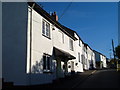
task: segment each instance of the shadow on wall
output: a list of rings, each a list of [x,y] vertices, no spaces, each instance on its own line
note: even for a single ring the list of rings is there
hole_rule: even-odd
[[[43,64],[42,59],[38,61],[36,61],[35,65],[32,66],[32,68],[31,72],[34,73],[41,73],[43,68]]]
[[[33,64],[31,72],[34,74],[39,73],[43,73],[44,72],[43,67],[43,58],[41,58],[41,59],[36,61],[34,65]],[[56,70],[56,60],[55,62],[53,54],[50,58],[50,71],[48,72],[54,72],[55,74]]]

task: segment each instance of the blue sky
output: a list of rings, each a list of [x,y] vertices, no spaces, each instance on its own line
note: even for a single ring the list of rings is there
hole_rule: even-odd
[[[118,9],[117,2],[72,2],[70,5],[70,2],[42,2],[43,9],[47,11],[48,13],[56,11],[58,15],[59,19],[60,18],[59,22],[67,27],[72,29],[72,30],[76,31],[85,43],[89,44],[89,45],[92,49],[97,50],[97,51],[102,53],[108,57],[109,59],[110,55],[110,49],[112,48],[111,43],[113,38],[116,47],[118,44]],[[61,16],[64,10],[69,4],[70,6],[67,10],[61,18]]]

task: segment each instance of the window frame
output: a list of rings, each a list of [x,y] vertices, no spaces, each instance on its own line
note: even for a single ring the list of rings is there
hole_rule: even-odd
[[[63,31],[62,33],[62,42],[64,45],[65,41],[65,37]]]
[[[69,40],[69,47],[71,51],[74,51],[74,48],[73,41],[70,37]]]
[[[79,40],[79,45],[81,48],[81,40]]]
[[[51,39],[51,34],[50,27],[50,23],[43,19],[42,22],[42,35],[50,39]]]
[[[78,61],[81,62],[81,56],[79,52],[78,53]]]
[[[50,72],[51,70],[51,56],[47,54],[43,54],[43,72]],[[44,59],[45,56],[45,61]]]

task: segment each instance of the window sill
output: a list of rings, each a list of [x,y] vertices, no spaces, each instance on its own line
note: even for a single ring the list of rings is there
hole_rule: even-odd
[[[69,49],[72,51],[75,51],[71,49]]]
[[[51,38],[43,34],[42,33],[43,36],[51,40]]]
[[[44,74],[53,74],[53,72],[49,71],[43,71]]]

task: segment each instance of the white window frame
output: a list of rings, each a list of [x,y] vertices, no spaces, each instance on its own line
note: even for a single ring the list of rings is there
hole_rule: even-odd
[[[74,48],[73,45],[74,47],[73,42],[73,41],[70,37],[69,42],[69,46],[70,50],[72,50],[73,52]]]
[[[61,38],[60,36],[60,42],[64,44],[64,39],[65,41],[64,34],[61,30],[58,30],[60,34]]]
[[[45,54],[43,55],[43,72],[50,72],[51,71],[51,58],[50,55]],[[44,60],[44,57],[45,57],[45,60]],[[48,65],[48,62],[49,62],[49,65]],[[44,64],[45,64],[45,67],[44,67]],[[48,59],[48,58],[50,58]],[[44,61],[45,61],[45,62]]]
[[[46,21],[43,19],[42,22],[42,35],[50,39],[50,24]]]

